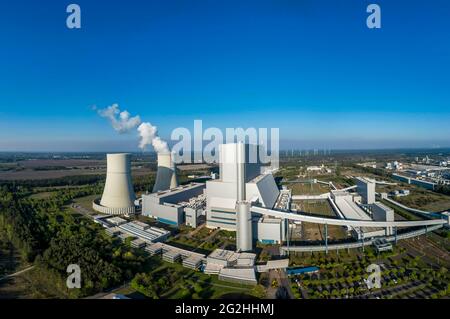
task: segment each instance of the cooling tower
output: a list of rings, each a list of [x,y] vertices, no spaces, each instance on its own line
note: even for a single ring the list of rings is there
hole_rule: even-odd
[[[173,188],[178,186],[178,183],[176,173],[176,167],[172,159],[172,153],[158,153],[157,159],[158,165],[156,179],[153,189],[153,192],[161,191]]]
[[[135,194],[133,188],[131,176],[131,158],[130,154],[124,153],[119,154],[107,154],[107,173],[105,185],[102,197],[99,203],[94,200],[93,208],[101,213],[112,214],[126,215],[135,213],[135,204],[134,206]]]

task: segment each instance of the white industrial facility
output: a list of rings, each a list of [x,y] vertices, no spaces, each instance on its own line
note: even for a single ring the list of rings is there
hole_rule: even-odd
[[[249,158],[254,154],[258,154],[258,146],[240,143],[219,145],[219,178],[202,183],[192,183],[185,185],[177,186],[175,174],[176,170],[170,155],[158,155],[158,161],[163,160],[162,164],[158,163],[157,177],[153,193],[142,195],[142,214],[156,219],[160,222],[176,226],[184,224],[194,227],[198,226],[200,216],[205,216],[207,228],[218,228],[237,232],[239,250],[245,251],[252,250],[254,239],[266,243],[281,243],[285,238],[285,220],[251,213],[250,206],[255,205],[268,208],[273,208],[277,205],[285,208],[289,206],[290,194],[285,192],[281,197],[272,174],[261,172],[265,169],[257,159]]]
[[[376,201],[375,180],[364,177],[356,177],[356,185],[338,190],[332,183],[328,183],[333,190],[316,196],[297,196],[305,199],[328,200],[336,216],[332,217],[314,216],[291,209],[292,194],[288,188],[278,189],[274,177],[258,159],[258,146],[241,143],[232,143],[219,145],[219,176],[204,183],[191,183],[178,186],[177,169],[171,153],[157,154],[158,161],[156,179],[151,193],[147,192],[137,200],[133,188],[131,173],[131,155],[126,153],[107,154],[107,172],[104,190],[101,198],[94,200],[93,209],[105,215],[119,215],[114,217],[102,215],[93,218],[97,222],[103,224],[108,234],[127,242],[134,248],[144,249],[152,255],[160,255],[166,262],[180,262],[185,267],[202,271],[208,274],[217,274],[221,280],[250,284],[257,284],[256,273],[288,267],[289,259],[270,261],[264,265],[255,265],[256,256],[253,252],[256,240],[264,244],[280,244],[280,253],[291,251],[328,251],[328,225],[344,226],[356,240],[348,243],[340,243],[329,245],[336,249],[364,247],[365,244],[373,244],[378,252],[390,249],[392,241],[419,235],[450,224],[450,213],[442,213],[440,219],[434,218],[416,221],[395,221],[393,209],[385,204],[395,203],[386,193],[379,194],[382,202]],[[208,255],[170,245],[165,243],[171,234],[167,226],[157,227],[135,220],[130,221],[123,218],[140,213],[172,227],[178,227],[183,224],[196,228],[201,224],[212,229],[221,229],[236,232],[236,250],[216,249]],[[324,225],[325,233],[324,239],[325,245],[289,245],[289,233],[304,222]],[[425,229],[417,229],[397,235],[397,228],[425,226]]]
[[[251,159],[251,154],[258,154],[257,146],[240,143],[232,143],[219,145],[219,179],[211,180],[206,182],[206,225],[210,228],[219,228],[237,232],[238,239],[244,237],[246,251],[254,238],[267,243],[278,243],[284,240],[284,222],[278,218],[264,218],[258,214],[250,214],[249,206],[254,205],[269,208],[274,207],[280,194],[272,174],[263,172],[264,168],[258,159]]]
[[[170,236],[170,231],[162,228],[153,227],[138,221],[129,222],[120,217],[110,217],[102,222],[111,236],[116,236],[124,240],[133,237],[130,243],[133,247],[146,249],[150,254],[160,254],[164,260],[171,262],[181,261],[185,267],[196,269],[204,268],[205,273],[218,274],[220,279],[256,284],[255,267],[254,263],[256,255],[252,253],[256,241],[266,244],[282,244],[289,241],[288,230],[305,222],[325,225],[325,246],[304,246],[281,248],[296,251],[328,251],[327,225],[345,226],[348,231],[358,242],[340,244],[344,247],[356,246],[382,238],[389,241],[397,238],[397,227],[430,226],[425,232],[450,224],[449,219],[450,214],[443,213],[441,219],[431,219],[416,221],[395,221],[393,208],[377,201],[375,189],[376,181],[365,177],[356,177],[356,185],[340,190],[330,183],[334,190],[317,196],[306,196],[305,199],[328,200],[336,216],[332,218],[312,216],[295,210],[291,211],[291,191],[285,188],[279,190],[273,176],[258,159],[259,146],[241,143],[220,144],[218,152],[219,162],[219,176],[204,183],[192,183],[184,185],[178,185],[175,165],[171,153],[158,154],[158,166],[156,180],[151,193],[147,192],[137,201],[132,186],[130,154],[107,154],[107,172],[105,186],[102,197],[93,202],[93,208],[103,214],[129,216],[140,212],[145,216],[151,217],[162,223],[176,227],[185,224],[195,228],[203,222],[207,228],[236,231],[236,251],[217,249],[207,256],[162,243]],[[383,192],[380,200],[392,202]],[[288,220],[295,221],[289,226]],[[95,220],[103,221],[102,217]]]
[[[375,181],[371,179],[364,177],[357,177],[356,180],[357,190],[358,194],[360,194],[362,198],[362,203],[365,204],[369,205],[375,203]]]
[[[280,243],[285,240],[286,220],[270,216],[264,216],[250,211],[250,206],[257,206],[266,208],[289,209],[290,199],[290,192],[280,192],[271,173],[263,173],[265,168],[258,158],[259,146],[241,143],[231,143],[219,145],[219,178],[202,183],[194,183],[178,186],[175,165],[171,153],[158,154],[158,165],[156,179],[152,193],[143,194],[140,200],[142,214],[154,218],[163,223],[175,226],[186,224],[193,227],[197,227],[201,216],[205,217],[207,228],[218,228],[237,232],[237,249],[241,251],[248,251],[253,250],[254,240],[258,240],[264,243]],[[94,201],[93,208],[98,212],[115,215],[131,215],[136,212],[135,199],[131,177],[130,154],[107,154],[107,176],[102,199]]]
[[[144,195],[142,197],[142,214],[151,217],[158,219],[160,222],[177,226],[186,222],[188,224],[196,228],[198,217],[204,213],[205,207],[205,197],[203,193],[205,188],[205,183],[191,183],[166,190]]]

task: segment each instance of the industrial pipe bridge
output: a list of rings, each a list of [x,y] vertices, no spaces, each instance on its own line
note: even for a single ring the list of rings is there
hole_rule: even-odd
[[[292,220],[313,223],[319,224],[343,226],[362,227],[386,228],[387,227],[411,227],[424,226],[443,225],[449,222],[445,219],[436,219],[413,221],[381,221],[365,220],[343,219],[327,218],[289,212],[279,211],[256,206],[252,206],[251,211],[255,213]]]
[[[289,240],[287,246],[280,247],[284,251],[311,252],[314,251],[325,251],[327,254],[329,249],[345,249],[362,247],[364,251],[364,246],[372,244],[374,239],[365,240],[363,235],[360,242],[344,243],[328,245],[328,225],[347,226],[355,227],[359,228],[364,227],[369,227],[382,228],[393,227],[396,235],[385,238],[389,241],[395,241],[421,235],[440,228],[449,223],[442,214],[440,219],[434,219],[414,221],[381,221],[365,220],[343,219],[338,219],[312,216],[303,214],[273,210],[256,206],[252,206],[250,211],[257,213],[290,220],[320,224],[325,225],[325,245],[308,246],[289,246]],[[397,234],[397,227],[417,227],[419,226],[425,226],[425,229],[416,230],[403,234]]]

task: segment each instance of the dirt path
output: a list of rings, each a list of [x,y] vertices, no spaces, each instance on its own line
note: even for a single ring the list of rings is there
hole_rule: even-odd
[[[1,277],[0,278],[0,283],[3,280],[17,276],[26,272],[34,268],[35,267],[34,265],[29,267],[28,267],[24,269],[8,275]]]

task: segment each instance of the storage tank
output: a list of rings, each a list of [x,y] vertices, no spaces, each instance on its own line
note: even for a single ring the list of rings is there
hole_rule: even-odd
[[[135,213],[135,207],[134,202],[136,198],[133,187],[131,175],[131,155],[127,153],[120,153],[118,154],[107,154],[107,172],[104,190],[100,201],[96,200],[93,204],[93,208],[97,211],[107,214],[127,215]]]
[[[153,188],[153,192],[156,192],[166,190],[177,187],[178,183],[176,173],[176,167],[173,161],[171,152],[164,153],[160,152],[157,156],[157,173],[155,183]]]

